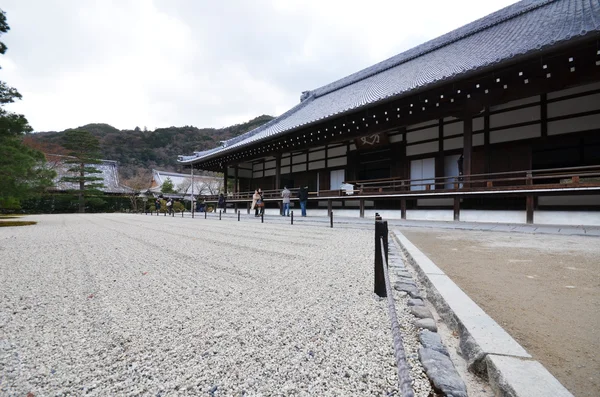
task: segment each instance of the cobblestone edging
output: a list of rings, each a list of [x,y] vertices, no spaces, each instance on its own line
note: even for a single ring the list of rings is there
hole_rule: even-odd
[[[419,329],[419,341],[421,346],[418,350],[418,357],[423,368],[432,385],[434,390],[444,396],[461,397],[467,397],[467,392],[465,384],[454,367],[447,350],[437,332],[437,325],[430,310],[425,306],[424,297],[419,281],[414,279],[411,273],[405,266],[402,259],[402,255],[390,236],[389,249],[389,258],[388,263],[390,271],[390,280],[396,293],[396,300],[403,300],[413,320],[412,324]]]

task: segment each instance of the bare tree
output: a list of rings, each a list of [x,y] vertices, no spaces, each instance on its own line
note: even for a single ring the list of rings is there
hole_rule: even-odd
[[[222,180],[216,178],[199,176],[194,178],[194,185],[193,192],[195,196],[210,195],[216,195],[222,192],[223,186]],[[184,194],[191,194],[192,190],[191,187],[192,183],[191,178],[186,178],[183,182],[178,185],[177,189],[179,193]]]
[[[133,177],[123,181],[123,185],[128,186],[134,190],[128,194],[129,200],[130,198],[131,207],[134,212],[137,212],[138,208],[138,194],[141,192],[146,192],[150,188],[152,179],[150,171],[144,170]]]

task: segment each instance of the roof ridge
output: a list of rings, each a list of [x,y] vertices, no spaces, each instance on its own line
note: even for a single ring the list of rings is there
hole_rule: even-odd
[[[311,97],[319,97],[351,85],[392,68],[415,59],[466,38],[498,25],[559,0],[522,0],[476,20],[435,38],[371,66],[311,91],[309,90]],[[498,15],[513,7],[518,9],[504,16]],[[426,46],[447,36],[447,39],[428,48]],[[426,47],[412,55],[401,57],[408,53],[422,47]],[[456,37],[450,37],[462,29],[467,30]],[[488,23],[478,26],[476,25],[486,19],[491,19]],[[528,1],[532,2],[529,4],[524,4]],[[518,8],[519,4],[523,8]]]

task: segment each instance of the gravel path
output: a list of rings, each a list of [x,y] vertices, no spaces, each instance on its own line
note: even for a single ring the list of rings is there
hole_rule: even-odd
[[[385,302],[373,295],[373,234],[371,230],[345,230],[322,227],[262,223],[253,217],[244,218],[244,222],[154,217],[139,215],[105,214],[97,215],[52,215],[27,217],[40,223],[35,226],[0,229],[0,395],[45,395],[208,395],[212,396],[329,395],[396,395],[397,379]],[[429,387],[419,386],[423,391],[416,395],[427,396]]]

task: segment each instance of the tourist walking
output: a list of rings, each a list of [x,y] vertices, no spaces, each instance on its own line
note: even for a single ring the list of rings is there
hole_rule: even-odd
[[[281,195],[283,198],[283,203],[282,201],[283,207],[282,216],[290,216],[290,197],[291,193],[287,186],[284,186],[284,188],[282,191]]]
[[[161,202],[159,198],[157,198],[155,204],[155,208],[157,212],[157,215],[160,211],[161,207]]]
[[[308,197],[308,186],[304,186],[306,187],[301,187],[299,190],[298,196],[300,204],[302,217],[306,217],[306,209]]]
[[[167,211],[170,216],[172,213],[172,209],[173,203],[171,198],[169,198],[166,204],[167,208]]]

